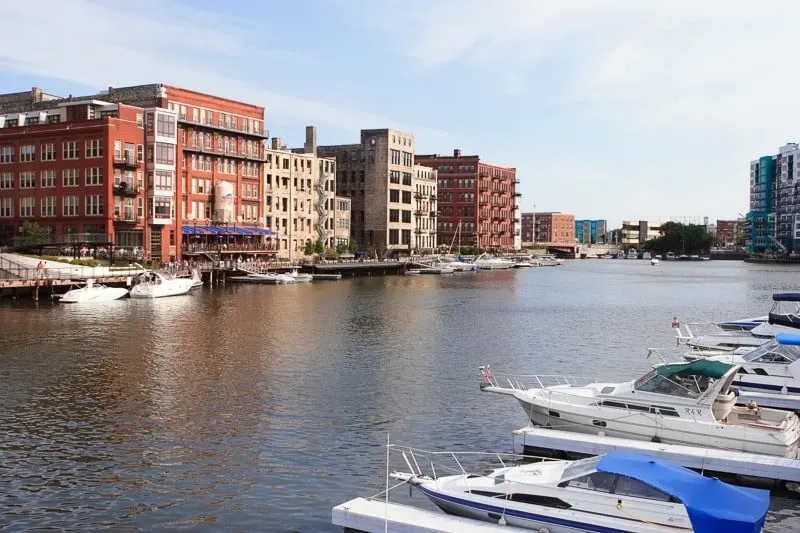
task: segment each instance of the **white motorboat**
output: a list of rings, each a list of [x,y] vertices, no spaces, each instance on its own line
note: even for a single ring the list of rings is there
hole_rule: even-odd
[[[514,262],[510,260],[494,256],[484,253],[475,259],[474,263],[479,269],[484,270],[507,269],[511,268],[513,266]]]
[[[626,259],[638,259],[638,252],[637,250],[632,248],[627,252]]]
[[[228,278],[228,281],[233,283],[252,284],[268,284],[272,285],[287,284],[292,284],[296,283],[295,278],[287,274],[279,274],[267,272],[264,273],[250,272],[245,276],[237,276]]]
[[[653,258],[650,252],[644,252],[642,255],[642,259],[646,260],[650,260]]]
[[[751,330],[757,326],[768,321],[769,317],[765,315],[765,316],[747,318],[722,322],[717,323],[717,326],[721,329],[727,331],[747,331]]]
[[[514,261],[513,268],[530,268],[534,267],[539,266],[538,262],[536,263],[530,260],[523,260],[515,262]]]
[[[539,262],[539,266],[558,266],[563,264],[563,259],[557,258],[552,255],[548,254],[542,256],[538,258]]]
[[[181,295],[186,294],[192,289],[194,282],[191,278],[177,278],[163,272],[151,271],[147,271],[139,276],[136,283],[130,290],[130,296],[133,298],[157,298]]]
[[[128,295],[128,289],[122,288],[109,287],[101,284],[95,284],[93,279],[87,279],[85,286],[73,288],[57,298],[62,303],[86,303],[103,302],[117,300]]]
[[[779,333],[774,340],[766,343],[744,354],[730,354],[713,356],[708,359],[740,366],[742,371],[734,378],[733,385],[743,391],[764,392],[779,394],[800,394],[800,334]]]
[[[191,279],[193,283],[192,284],[192,289],[202,288],[204,285],[199,269],[192,269],[190,275],[179,275],[175,277],[182,279]]]
[[[288,275],[295,279],[295,283],[305,283],[313,281],[313,274],[301,273],[296,269],[293,269]]]
[[[408,269],[404,271],[404,275],[409,276],[414,276],[422,274],[421,269]]]
[[[661,261],[657,258],[654,257],[650,259],[650,262],[651,266],[657,266],[660,262]]]
[[[578,387],[574,379],[560,378],[554,386],[543,386],[542,376],[536,377],[538,387],[526,388],[518,381],[509,380],[509,387],[500,386],[487,369],[482,366],[481,390],[513,396],[521,405],[532,422],[537,425],[584,433],[602,433],[609,436],[724,449],[793,458],[800,458],[800,419],[793,413],[754,405],[738,406],[731,385],[741,367],[720,362],[700,359],[692,362],[657,365],[646,374],[633,381],[613,383],[592,383]]]
[[[600,533],[692,533],[758,533],[762,531],[770,501],[770,494],[767,490],[734,486],[649,455],[626,452],[612,452],[575,461],[557,460],[540,460],[497,454],[493,458],[498,468],[486,467],[491,455],[451,452],[424,452],[408,448],[401,451],[409,472],[391,472],[390,477],[408,483],[446,513],[491,523],[551,533],[595,532]],[[479,460],[477,473],[468,472],[463,465]],[[430,476],[423,473],[419,465],[430,465]],[[446,457],[453,458],[446,464],[435,465]]]

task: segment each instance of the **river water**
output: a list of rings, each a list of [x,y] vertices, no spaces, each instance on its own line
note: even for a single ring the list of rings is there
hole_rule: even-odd
[[[298,286],[216,286],[188,296],[152,301],[123,300],[96,307],[3,301],[0,307],[0,530],[226,531],[331,532],[330,508],[351,498],[377,493],[384,485],[385,439],[422,448],[494,451],[511,449],[511,431],[526,424],[524,413],[512,399],[478,392],[478,366],[490,362],[494,368],[523,373],[591,375],[612,380],[632,379],[647,370],[646,347],[677,353],[670,324],[674,315],[685,321],[710,321],[765,314],[773,291],[798,290],[798,271],[787,267],[752,265],[737,262],[667,263],[651,268],[646,261],[570,261],[562,267],[435,276],[363,278]],[[769,532],[800,531],[800,499],[773,495]]]

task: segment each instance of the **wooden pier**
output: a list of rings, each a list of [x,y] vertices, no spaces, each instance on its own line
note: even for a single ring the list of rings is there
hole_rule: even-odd
[[[572,432],[529,426],[513,432],[514,447],[517,452],[529,455],[552,455],[552,451],[563,452],[559,455],[593,456],[613,451],[624,451],[648,454],[667,460],[698,471],[729,474],[742,477],[796,484],[800,483],[800,459],[794,459],[712,448],[640,441],[606,436]]]
[[[348,531],[370,533],[500,533],[530,533],[532,530],[483,522],[477,520],[449,515],[442,512],[430,511],[411,506],[365,498],[356,498],[332,508],[332,523]]]

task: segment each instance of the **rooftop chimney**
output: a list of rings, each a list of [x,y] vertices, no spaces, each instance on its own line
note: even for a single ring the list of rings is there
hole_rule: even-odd
[[[458,158],[459,157],[461,156],[461,150],[459,149],[454,149],[454,157]]]
[[[317,143],[316,126],[306,126],[306,138],[304,146],[304,152],[311,154],[316,154],[317,150]]]

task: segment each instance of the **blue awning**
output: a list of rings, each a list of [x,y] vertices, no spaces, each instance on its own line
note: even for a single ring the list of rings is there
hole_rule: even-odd
[[[277,235],[277,233],[267,229],[263,228],[255,228],[256,233],[260,235],[272,236]]]
[[[203,227],[191,226],[184,225],[182,228],[182,234],[187,235],[204,235],[208,232],[204,230]]]
[[[773,301],[783,301],[796,302],[800,302],[800,293],[773,293]]]
[[[769,505],[770,493],[766,490],[740,487],[727,484],[715,478],[709,478],[672,463],[642,454],[623,452],[612,452],[603,456],[596,467],[600,471],[631,477],[666,493],[680,500],[686,508],[694,533],[761,533]]]
[[[232,227],[234,228],[229,228],[232,234],[243,235],[252,235],[255,233],[252,229],[240,227]]]

